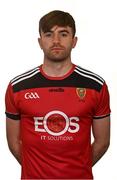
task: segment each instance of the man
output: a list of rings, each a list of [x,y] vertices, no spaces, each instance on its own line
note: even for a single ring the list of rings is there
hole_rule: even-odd
[[[92,167],[104,154],[108,148],[110,137],[110,118],[109,95],[106,83],[101,77],[72,63],[71,58],[71,52],[77,42],[77,37],[75,37],[75,23],[73,17],[68,13],[61,11],[53,11],[40,18],[39,29],[40,37],[38,40],[41,48],[44,54],[44,60],[42,65],[14,78],[9,84],[6,94],[6,113],[7,121],[6,119],[7,139],[10,150],[22,167],[22,173],[21,178],[24,179],[93,179],[92,171]],[[91,144],[91,127],[95,141]]]

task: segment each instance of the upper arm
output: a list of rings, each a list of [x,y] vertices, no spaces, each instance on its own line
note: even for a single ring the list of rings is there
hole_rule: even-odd
[[[9,145],[13,145],[13,143],[14,143],[19,139],[20,125],[20,114],[17,106],[16,105],[16,101],[17,99],[15,97],[15,92],[14,94],[13,89],[11,84],[11,82],[8,86],[5,97],[6,113],[6,132],[8,143]]]
[[[20,141],[20,120],[15,120],[6,118],[6,131],[7,139],[9,147],[11,147],[16,143],[19,141]]]
[[[93,134],[94,138],[97,142],[102,143],[109,144],[110,142],[110,116],[109,116],[99,119],[96,120],[96,119],[93,120],[92,129]]]
[[[97,142],[102,143],[100,142],[105,143],[109,143],[110,139],[110,111],[111,113],[110,106],[110,98],[108,88],[106,84],[107,83],[104,83],[101,90],[100,91],[97,95],[97,102],[96,100],[97,105],[95,110],[95,114],[93,118],[92,129],[93,134],[94,138],[96,141]]]

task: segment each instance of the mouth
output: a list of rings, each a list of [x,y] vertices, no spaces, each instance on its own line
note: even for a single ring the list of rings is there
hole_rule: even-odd
[[[59,47],[55,47],[55,48],[50,49],[53,51],[60,51],[65,49]]]
[[[59,51],[60,50],[64,50],[64,48],[62,47],[57,46],[59,47],[54,46],[56,47],[52,47],[51,50]]]

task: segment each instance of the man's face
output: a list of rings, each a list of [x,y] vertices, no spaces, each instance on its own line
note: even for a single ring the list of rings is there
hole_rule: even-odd
[[[42,30],[41,33],[41,38],[39,38],[39,42],[40,46],[42,49],[43,50],[45,59],[47,59],[55,62],[56,61],[62,61],[70,57],[72,48],[74,48],[76,44],[77,40],[77,38],[75,37],[73,37],[72,30],[69,26],[64,27],[54,26],[50,31],[45,33]]]

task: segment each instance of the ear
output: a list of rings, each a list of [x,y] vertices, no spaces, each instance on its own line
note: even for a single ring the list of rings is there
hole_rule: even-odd
[[[74,37],[73,40],[72,48],[75,48],[76,45],[78,40],[78,37]]]
[[[41,38],[38,38],[38,42],[41,49],[44,49],[42,47],[42,43]]]

